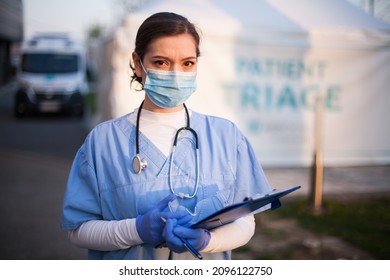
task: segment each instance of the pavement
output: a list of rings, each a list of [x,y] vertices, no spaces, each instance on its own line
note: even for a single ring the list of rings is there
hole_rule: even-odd
[[[346,241],[334,236],[321,235],[301,227],[295,219],[288,219],[279,217],[277,211],[267,211],[256,215],[256,233],[246,246],[233,251],[232,259],[276,259],[329,260],[341,259],[356,260],[370,260],[375,259],[371,254],[355,247]],[[323,200],[330,198],[342,200],[355,199],[363,200],[375,196],[390,196],[390,165],[385,166],[330,167],[324,169],[323,192]],[[310,168],[264,168],[265,173],[272,187],[282,189],[290,186],[301,185],[301,189],[280,200],[283,206],[283,199],[293,199],[299,197],[308,197],[310,189]]]

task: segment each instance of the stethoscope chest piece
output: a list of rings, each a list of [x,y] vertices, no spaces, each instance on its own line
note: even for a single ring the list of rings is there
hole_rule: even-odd
[[[138,154],[133,158],[132,166],[135,173],[137,174],[141,173],[141,171],[147,167],[147,163],[143,158],[142,160]]]

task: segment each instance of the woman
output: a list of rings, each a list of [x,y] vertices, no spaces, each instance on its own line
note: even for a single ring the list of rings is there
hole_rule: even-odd
[[[145,98],[140,107],[130,114],[98,125],[88,136],[76,156],[69,178],[63,206],[62,229],[69,231],[70,240],[77,246],[89,249],[89,259],[189,259],[193,257],[182,242],[184,238],[207,259],[231,259],[231,250],[247,243],[254,234],[255,224],[253,215],[241,218],[234,222],[209,231],[205,229],[191,229],[190,225],[226,206],[240,202],[246,197],[270,191],[269,185],[248,141],[232,122],[220,118],[203,115],[186,109],[184,103],[195,90],[200,38],[194,25],[182,16],[172,13],[157,13],[145,20],[138,30],[135,47],[132,57],[133,82],[139,82],[146,93]],[[176,132],[183,127],[188,128],[181,130],[175,142]]]

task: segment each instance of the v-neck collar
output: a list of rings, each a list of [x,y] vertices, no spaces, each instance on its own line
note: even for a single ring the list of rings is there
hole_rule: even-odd
[[[172,150],[167,158],[161,150],[157,147],[141,132],[139,132],[139,147],[141,158],[145,158],[149,165],[153,164],[156,169],[156,176],[163,176],[168,175],[169,171]],[[195,146],[191,151],[187,149],[182,145],[178,144],[176,148],[173,165],[174,163],[175,168],[180,168],[181,164],[186,157],[187,153],[190,152],[196,153]],[[136,125],[131,122],[127,116],[126,121],[131,129],[130,130],[129,137],[130,149],[133,149],[135,151]],[[196,125],[196,121],[197,120],[193,121],[194,117],[196,118],[196,113],[192,111],[190,118],[192,128],[197,132]]]

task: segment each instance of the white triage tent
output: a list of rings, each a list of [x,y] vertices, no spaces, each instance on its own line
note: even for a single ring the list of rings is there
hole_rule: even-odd
[[[138,107],[145,94],[130,87],[129,63],[138,26],[151,14],[162,11],[176,12],[185,16],[195,23],[202,33],[201,54],[198,65],[197,90],[187,103],[188,107],[199,112],[223,117],[235,122],[249,139],[263,166],[306,166],[312,164],[314,148],[320,143],[326,166],[390,164],[390,24],[370,16],[348,2],[341,0],[185,0],[150,0],[140,9],[128,15],[121,25],[103,39],[100,46],[98,79],[99,121],[123,115]]]

